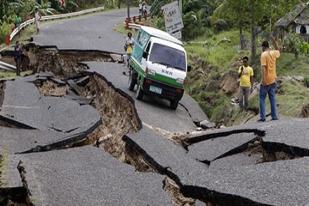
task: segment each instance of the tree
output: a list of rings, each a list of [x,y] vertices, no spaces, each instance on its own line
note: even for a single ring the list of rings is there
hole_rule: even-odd
[[[247,0],[237,0],[239,1],[231,0],[224,0],[218,8],[216,9],[215,14],[216,15],[224,18],[228,18],[234,25],[238,27],[240,35],[240,45],[241,49],[244,49],[245,45],[244,36],[243,32],[245,28],[245,26],[248,21],[249,15],[249,11],[248,7],[249,1]]]

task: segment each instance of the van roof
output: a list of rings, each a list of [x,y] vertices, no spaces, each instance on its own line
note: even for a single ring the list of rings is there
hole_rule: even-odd
[[[183,43],[179,40],[172,36],[166,32],[163,31],[152,27],[145,26],[141,26],[141,29],[148,33],[149,35],[159,38],[175,43],[181,45],[183,45]]]
[[[167,40],[154,37],[151,38],[153,39],[152,42],[155,43],[156,43],[168,46],[184,52],[186,53],[185,49],[180,45],[178,44],[173,43],[175,42],[167,41]]]

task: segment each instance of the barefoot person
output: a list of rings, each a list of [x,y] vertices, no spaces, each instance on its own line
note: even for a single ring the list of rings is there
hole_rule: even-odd
[[[272,120],[278,120],[278,118],[276,108],[276,80],[277,76],[276,71],[276,60],[280,57],[280,53],[278,45],[275,39],[273,38],[272,37],[272,41],[274,48],[274,50],[270,49],[268,41],[264,41],[262,44],[262,49],[263,51],[261,55],[261,76],[262,80],[261,83],[259,96],[260,106],[260,119],[257,121],[263,122],[266,120],[265,101],[266,96],[268,95],[269,97],[271,108],[271,114]]]

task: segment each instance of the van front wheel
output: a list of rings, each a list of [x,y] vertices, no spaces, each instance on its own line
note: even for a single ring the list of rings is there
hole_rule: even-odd
[[[130,72],[131,74],[129,78],[129,89],[130,91],[134,91],[134,88],[137,82],[137,80],[136,73],[132,71]]]
[[[144,94],[140,85],[138,84],[137,92],[136,93],[136,97],[138,100],[142,100],[142,99],[144,95]]]
[[[177,100],[171,100],[170,103],[170,108],[174,110],[176,110],[178,106],[179,101]]]

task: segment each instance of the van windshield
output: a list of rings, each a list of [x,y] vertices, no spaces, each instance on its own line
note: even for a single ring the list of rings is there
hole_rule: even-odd
[[[149,61],[153,62],[151,63],[156,63],[161,64],[166,66],[184,71],[186,71],[186,61],[185,54],[183,51],[176,49],[163,45],[155,43],[154,42],[152,49],[150,53]]]

